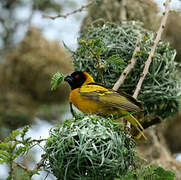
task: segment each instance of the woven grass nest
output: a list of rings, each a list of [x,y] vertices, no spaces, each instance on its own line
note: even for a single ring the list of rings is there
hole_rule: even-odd
[[[98,180],[106,180],[112,179],[120,175],[124,175],[127,171],[132,169],[134,165],[135,161],[135,155],[134,150],[135,144],[132,138],[124,131],[120,130],[122,124],[117,124],[111,119],[107,119],[94,115],[87,115],[85,116],[81,115],[75,119],[69,119],[64,121],[62,125],[58,126],[50,131],[50,137],[47,142],[45,147],[46,157],[48,163],[47,167],[49,167],[53,173],[59,180],[64,179],[70,180],[79,179],[84,179],[89,180],[93,179]]]
[[[135,48],[137,37],[139,40],[140,51],[136,55],[137,61],[133,70],[129,74],[124,83],[120,88],[130,94],[133,94],[142,72],[146,61],[149,55],[155,37],[154,33],[145,29],[137,22],[129,22],[118,25],[111,23],[107,23],[101,26],[96,27],[92,26],[86,29],[88,30],[79,36],[79,46],[73,54],[75,70],[79,70],[88,72],[94,77],[95,81],[100,82],[100,77],[98,71],[97,60],[90,50],[91,48],[101,61],[101,66],[103,73],[104,82],[106,87],[112,88],[115,82],[117,81],[125,67],[127,66],[131,59]],[[179,107],[180,95],[180,81],[177,75],[177,64],[174,60],[177,52],[167,43],[159,41],[149,71],[144,81],[140,92],[138,98],[140,100],[144,103],[145,109],[145,114],[151,116],[155,116],[157,115],[165,119],[177,112]]]

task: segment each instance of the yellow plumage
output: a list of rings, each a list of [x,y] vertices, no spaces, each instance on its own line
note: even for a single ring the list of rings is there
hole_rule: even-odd
[[[113,115],[117,117],[122,116],[124,116],[124,119],[128,121],[143,135],[142,131],[144,130],[142,126],[139,122],[131,113],[135,113],[141,111],[141,108],[137,105],[135,104],[136,100],[133,98],[128,97],[124,96],[125,94],[121,95],[118,93],[110,89],[105,88],[101,85],[95,83],[93,79],[88,73],[84,72],[85,78],[86,76],[85,80],[80,87],[76,88],[75,88],[71,91],[69,99],[71,103],[84,113],[93,113],[98,115],[105,116]]]

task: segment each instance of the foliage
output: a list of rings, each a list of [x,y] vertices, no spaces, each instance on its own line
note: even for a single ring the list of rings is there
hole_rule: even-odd
[[[61,82],[63,82],[65,77],[62,73],[58,72],[54,74],[52,78],[51,84],[51,88],[52,92],[54,90],[56,90],[56,89]]]
[[[26,143],[31,139],[25,139],[25,135],[28,130],[29,127],[28,126],[21,132],[17,130],[12,131],[12,133],[6,138],[5,138],[4,142],[1,142],[0,145],[0,152],[1,154],[0,159],[0,163],[5,163],[9,164],[14,160],[20,155],[24,155],[24,153],[31,147]],[[21,135],[21,140],[17,140],[17,136]]]
[[[152,165],[147,167],[142,167],[141,169],[137,170],[133,170],[128,172],[126,175],[119,178],[115,178],[114,180],[164,180],[162,179],[169,180],[173,180],[175,179],[175,175],[172,171],[166,170],[165,170],[161,167],[156,165]]]
[[[114,122],[112,119],[107,119],[94,115],[75,115],[78,117],[75,119],[69,119],[64,121],[62,125],[52,129],[50,132],[50,136],[47,142],[45,147],[46,157],[48,161],[46,167],[48,166],[56,177],[59,179],[93,179],[110,179],[119,175],[125,174],[128,170],[133,168],[135,155],[133,148],[135,147],[135,143],[128,134],[121,130],[122,125]]]
[[[137,22],[129,22],[118,25],[111,23],[107,23],[102,26],[88,28],[86,32],[81,34],[79,41],[79,47],[73,54],[75,69],[85,71],[91,74],[97,82],[100,82],[100,78],[98,72],[97,60],[95,54],[99,57],[103,74],[105,85],[110,88],[112,87],[119,77],[123,70],[129,63],[134,51],[137,37],[139,38],[140,52],[136,53],[137,61],[135,67],[126,79],[125,83],[119,88],[132,95],[134,91],[144,67],[146,61],[149,55],[155,37],[153,33],[143,28]],[[174,61],[176,51],[170,47],[169,43],[159,42],[148,73],[143,83],[141,92],[137,98],[145,103],[145,114],[148,114],[152,116],[158,115],[165,119],[178,111],[180,94],[179,93],[180,89],[179,80],[177,76],[177,65]]]
[[[30,177],[34,175],[35,174],[40,174],[37,172],[41,169],[29,170],[27,169],[21,165],[16,162],[17,158],[23,157],[23,156],[27,154],[30,149],[36,145],[37,145],[37,141],[35,140],[33,140],[29,137],[26,138],[26,134],[29,128],[29,126],[26,126],[22,131],[16,130],[12,131],[12,133],[1,142],[0,140],[0,164],[6,163],[9,167],[9,175],[7,179],[8,180],[10,180],[20,176],[22,177],[26,177],[27,180],[32,178]],[[41,139],[40,142],[42,141]],[[18,171],[19,173],[16,172]]]
[[[6,163],[9,167],[9,175],[7,180],[16,179],[23,179],[30,180],[34,174],[39,174],[42,165],[46,170],[51,169],[54,175],[59,179],[84,179],[88,180],[95,179],[99,180],[103,179],[126,180],[126,179],[131,180],[137,179],[138,180],[148,179],[154,177],[155,180],[159,180],[164,179],[173,180],[175,176],[173,172],[164,170],[163,168],[156,166],[144,167],[140,168],[140,161],[134,151],[135,143],[131,138],[128,133],[122,130],[122,123],[117,123],[111,118],[107,119],[94,115],[86,115],[76,114],[76,118],[65,120],[62,125],[58,125],[50,131],[50,138],[37,140],[25,136],[29,128],[30,127],[26,127],[21,131],[17,130],[13,131],[7,138],[0,142],[0,164]],[[18,163],[17,160],[27,155],[30,149],[46,139],[47,142],[44,148],[46,154],[42,156],[42,158],[40,162],[36,164],[35,168],[31,170]]]

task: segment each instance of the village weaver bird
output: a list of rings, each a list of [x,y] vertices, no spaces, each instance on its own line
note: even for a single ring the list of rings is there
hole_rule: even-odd
[[[123,116],[124,120],[129,121],[136,131],[139,132],[139,137],[144,134],[143,133],[144,129],[143,127],[134,115],[134,113],[137,113],[143,110],[143,105],[131,96],[123,92],[119,93],[111,89],[108,89],[101,85],[95,82],[91,75],[86,72],[77,71],[70,74],[72,75],[67,75],[65,79],[69,84],[71,88],[71,92],[69,98],[70,104],[72,104],[84,113],[93,113],[104,117],[112,115],[116,117],[118,117]],[[71,110],[73,113],[72,107],[71,105]],[[138,135],[138,133],[135,134]]]

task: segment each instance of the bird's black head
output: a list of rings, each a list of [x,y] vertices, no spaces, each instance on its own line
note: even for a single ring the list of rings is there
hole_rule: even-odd
[[[84,73],[85,72],[77,71],[75,72],[74,72],[71,74],[67,75],[65,79],[64,80],[68,82],[71,87],[72,90],[77,88],[81,87],[84,82],[86,81],[86,77]]]

